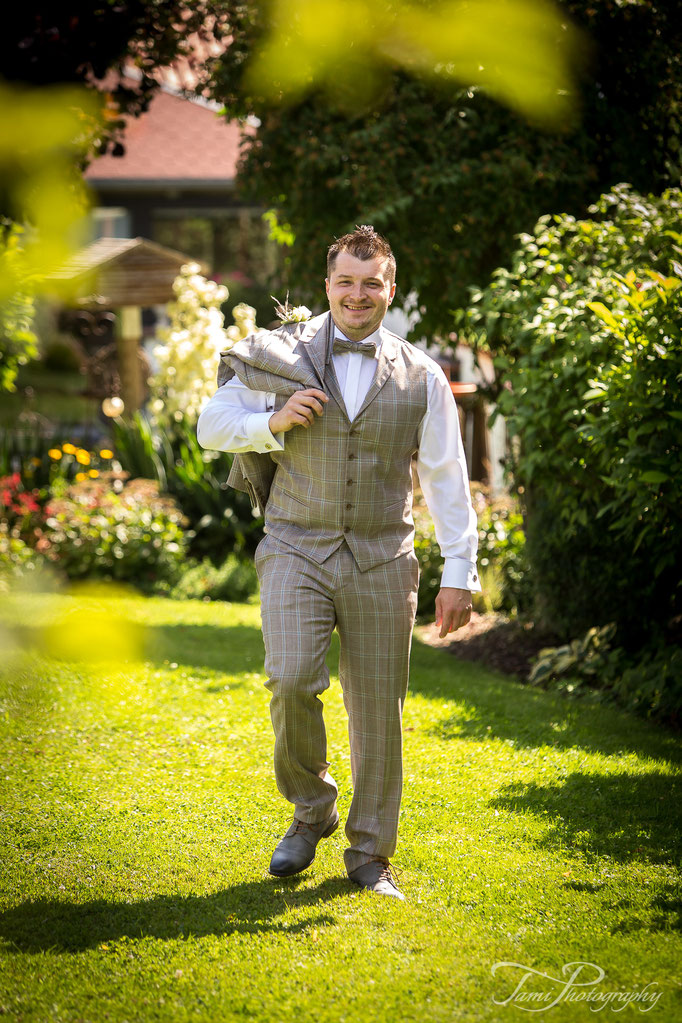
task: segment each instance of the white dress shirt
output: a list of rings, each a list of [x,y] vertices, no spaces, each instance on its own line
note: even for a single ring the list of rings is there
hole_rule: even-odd
[[[438,544],[445,560],[441,582],[441,586],[480,591],[476,560],[478,540],[476,516],[472,506],[458,413],[449,383],[441,367],[426,354],[415,348],[424,361],[427,373],[427,410],[418,429],[417,473],[433,521]],[[235,377],[220,387],[201,413],[197,425],[198,442],[203,448],[233,452],[285,450],[286,431],[273,435],[269,428],[269,421],[274,411],[276,395],[248,388]],[[334,368],[349,418],[353,420],[365,397],[375,375],[378,350],[375,356],[349,352],[332,354]],[[365,339],[382,343],[382,327]],[[344,335],[335,325],[335,335],[344,339]]]

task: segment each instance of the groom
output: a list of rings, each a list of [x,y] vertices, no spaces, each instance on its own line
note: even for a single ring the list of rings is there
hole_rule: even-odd
[[[218,390],[198,419],[198,440],[204,448],[236,452],[230,483],[248,491],[265,518],[265,534],[256,551],[271,717],[275,735],[274,768],[278,789],[294,806],[294,821],[273,852],[269,870],[278,877],[297,873],[313,863],[317,843],[338,828],[337,787],[329,769],[321,693],[330,685],[325,658],[335,626],[340,638],[340,681],[348,716],[353,796],[346,824],[345,866],[350,878],[364,889],[402,899],[389,860],[396,848],[402,785],[402,712],[407,690],[411,639],[416,610],[419,569],[413,547],[412,458],[416,455],[416,468],[445,562],[435,613],[441,638],[469,622],[472,591],[480,590],[476,568],[477,533],[455,403],[446,377],[435,361],[381,325],[395,292],[395,261],[388,242],[370,227],[363,226],[333,242],[328,251],[326,289],[330,311],[309,321],[248,337],[223,353]]]

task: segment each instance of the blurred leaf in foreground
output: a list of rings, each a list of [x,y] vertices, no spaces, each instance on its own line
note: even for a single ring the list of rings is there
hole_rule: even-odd
[[[378,99],[388,74],[397,67],[425,76],[483,88],[491,95],[536,122],[555,126],[565,121],[572,109],[570,69],[578,54],[579,33],[548,0],[479,0],[475,3],[445,1],[424,5],[399,1],[384,5],[368,0],[273,0],[269,31],[247,74],[248,84],[254,92],[275,101],[294,102],[313,89],[323,89],[334,105],[343,109],[366,108]]]
[[[95,95],[82,88],[54,87],[30,90],[0,85],[0,111],[3,127],[0,136],[0,222],[6,235],[13,223],[24,227],[21,251],[21,267],[15,266],[15,272],[0,275],[0,302],[17,291],[16,274],[20,272],[23,282],[37,288],[44,276],[67,259],[77,245],[76,226],[87,209],[87,195],[79,169],[97,133],[99,103]]]

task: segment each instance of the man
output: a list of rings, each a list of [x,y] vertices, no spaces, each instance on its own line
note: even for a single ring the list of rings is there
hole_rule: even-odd
[[[353,796],[346,826],[345,864],[349,877],[363,888],[402,899],[388,860],[395,852],[402,785],[402,711],[408,684],[409,654],[416,607],[419,571],[413,545],[411,461],[416,452],[418,474],[445,561],[442,585],[435,604],[441,638],[470,621],[472,591],[480,589],[475,565],[477,535],[456,408],[446,376],[434,360],[381,326],[395,292],[395,261],[387,240],[364,225],[334,242],[328,252],[326,288],[330,311],[310,321],[246,338],[223,355],[219,389],[199,417],[198,438],[202,447],[237,452],[230,482],[250,491],[255,504],[264,509],[265,535],[256,552],[271,715],[275,736],[274,768],[278,788],[294,806],[294,821],[274,851],[269,870],[276,876],[294,875],[312,863],[318,841],[338,828],[337,787],[329,771],[320,693],[330,685],[325,659],[334,626],[340,636],[340,681],[348,714]]]

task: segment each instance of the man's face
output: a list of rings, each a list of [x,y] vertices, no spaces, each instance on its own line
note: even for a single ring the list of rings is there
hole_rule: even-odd
[[[350,340],[359,341],[373,333],[382,321],[395,293],[395,284],[391,284],[388,275],[388,264],[386,259],[378,257],[363,261],[346,251],[341,251],[337,257],[335,266],[330,278],[326,279],[326,291],[332,316],[337,326]]]

